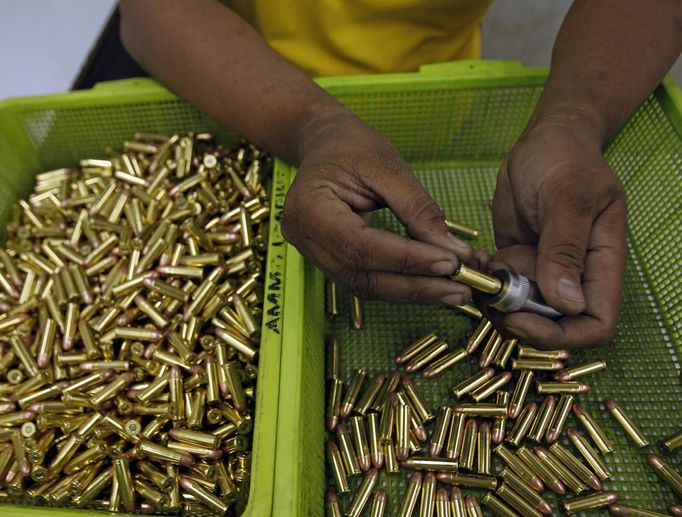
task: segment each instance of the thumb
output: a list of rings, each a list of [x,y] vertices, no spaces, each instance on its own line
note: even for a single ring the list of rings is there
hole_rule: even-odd
[[[410,171],[403,174],[395,174],[385,186],[381,194],[386,203],[406,229],[408,233],[412,238],[451,250],[462,261],[467,262],[473,257],[473,250],[470,245],[452,235],[444,224],[445,215],[433,199],[423,187],[415,176]]]
[[[553,196],[547,199],[540,208],[540,221],[536,276],[539,288],[545,300],[553,307],[567,315],[574,315],[583,312],[586,305],[581,282],[585,258],[596,210],[591,202],[578,193],[570,193]]]

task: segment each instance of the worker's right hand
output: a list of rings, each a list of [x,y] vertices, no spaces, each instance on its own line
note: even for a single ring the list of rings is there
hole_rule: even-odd
[[[461,304],[469,301],[471,293],[468,287],[443,277],[453,274],[460,260],[465,262],[473,258],[470,246],[455,238],[445,229],[443,213],[422,186],[398,151],[387,139],[351,113],[343,110],[317,118],[305,127],[299,139],[299,170],[286,198],[282,226],[284,237],[306,257],[312,260],[332,279],[346,286],[356,295],[365,299],[381,299],[399,302]],[[411,239],[387,231],[369,227],[368,220],[371,212],[387,206],[405,227]]]

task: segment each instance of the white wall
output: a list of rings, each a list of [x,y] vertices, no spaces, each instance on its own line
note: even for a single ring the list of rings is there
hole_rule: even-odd
[[[116,0],[0,0],[0,98],[64,91],[69,89],[89,51],[96,40],[114,5]]]
[[[115,0],[0,0],[0,98],[55,92],[68,90],[115,4]],[[520,60],[528,65],[548,65],[553,41],[564,14],[570,4],[571,0],[497,0],[483,22],[483,53],[486,58]],[[682,62],[679,58],[673,73],[682,85]]]
[[[483,57],[491,59],[510,59],[521,60],[525,65],[549,65],[553,42],[565,14],[572,2],[571,0],[496,0],[483,21]],[[679,84],[682,85],[682,59],[678,59],[671,72]]]

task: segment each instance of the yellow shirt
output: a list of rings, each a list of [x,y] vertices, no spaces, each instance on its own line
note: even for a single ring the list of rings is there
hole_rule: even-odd
[[[312,76],[320,76],[415,71],[423,64],[480,57],[480,22],[492,0],[224,0],[227,4],[252,25],[276,51]]]

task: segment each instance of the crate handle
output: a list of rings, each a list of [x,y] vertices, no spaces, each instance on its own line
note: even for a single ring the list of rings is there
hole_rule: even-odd
[[[530,70],[535,71],[546,70],[546,67],[525,67],[522,62],[514,60],[461,60],[423,65],[419,68],[419,73],[431,76],[458,77],[467,76],[487,77],[517,75],[526,75]]]
[[[165,88],[157,81],[148,77],[136,77],[134,78],[130,78],[108,81],[98,83],[93,86],[92,90],[102,92],[122,90],[129,91],[135,89]]]

